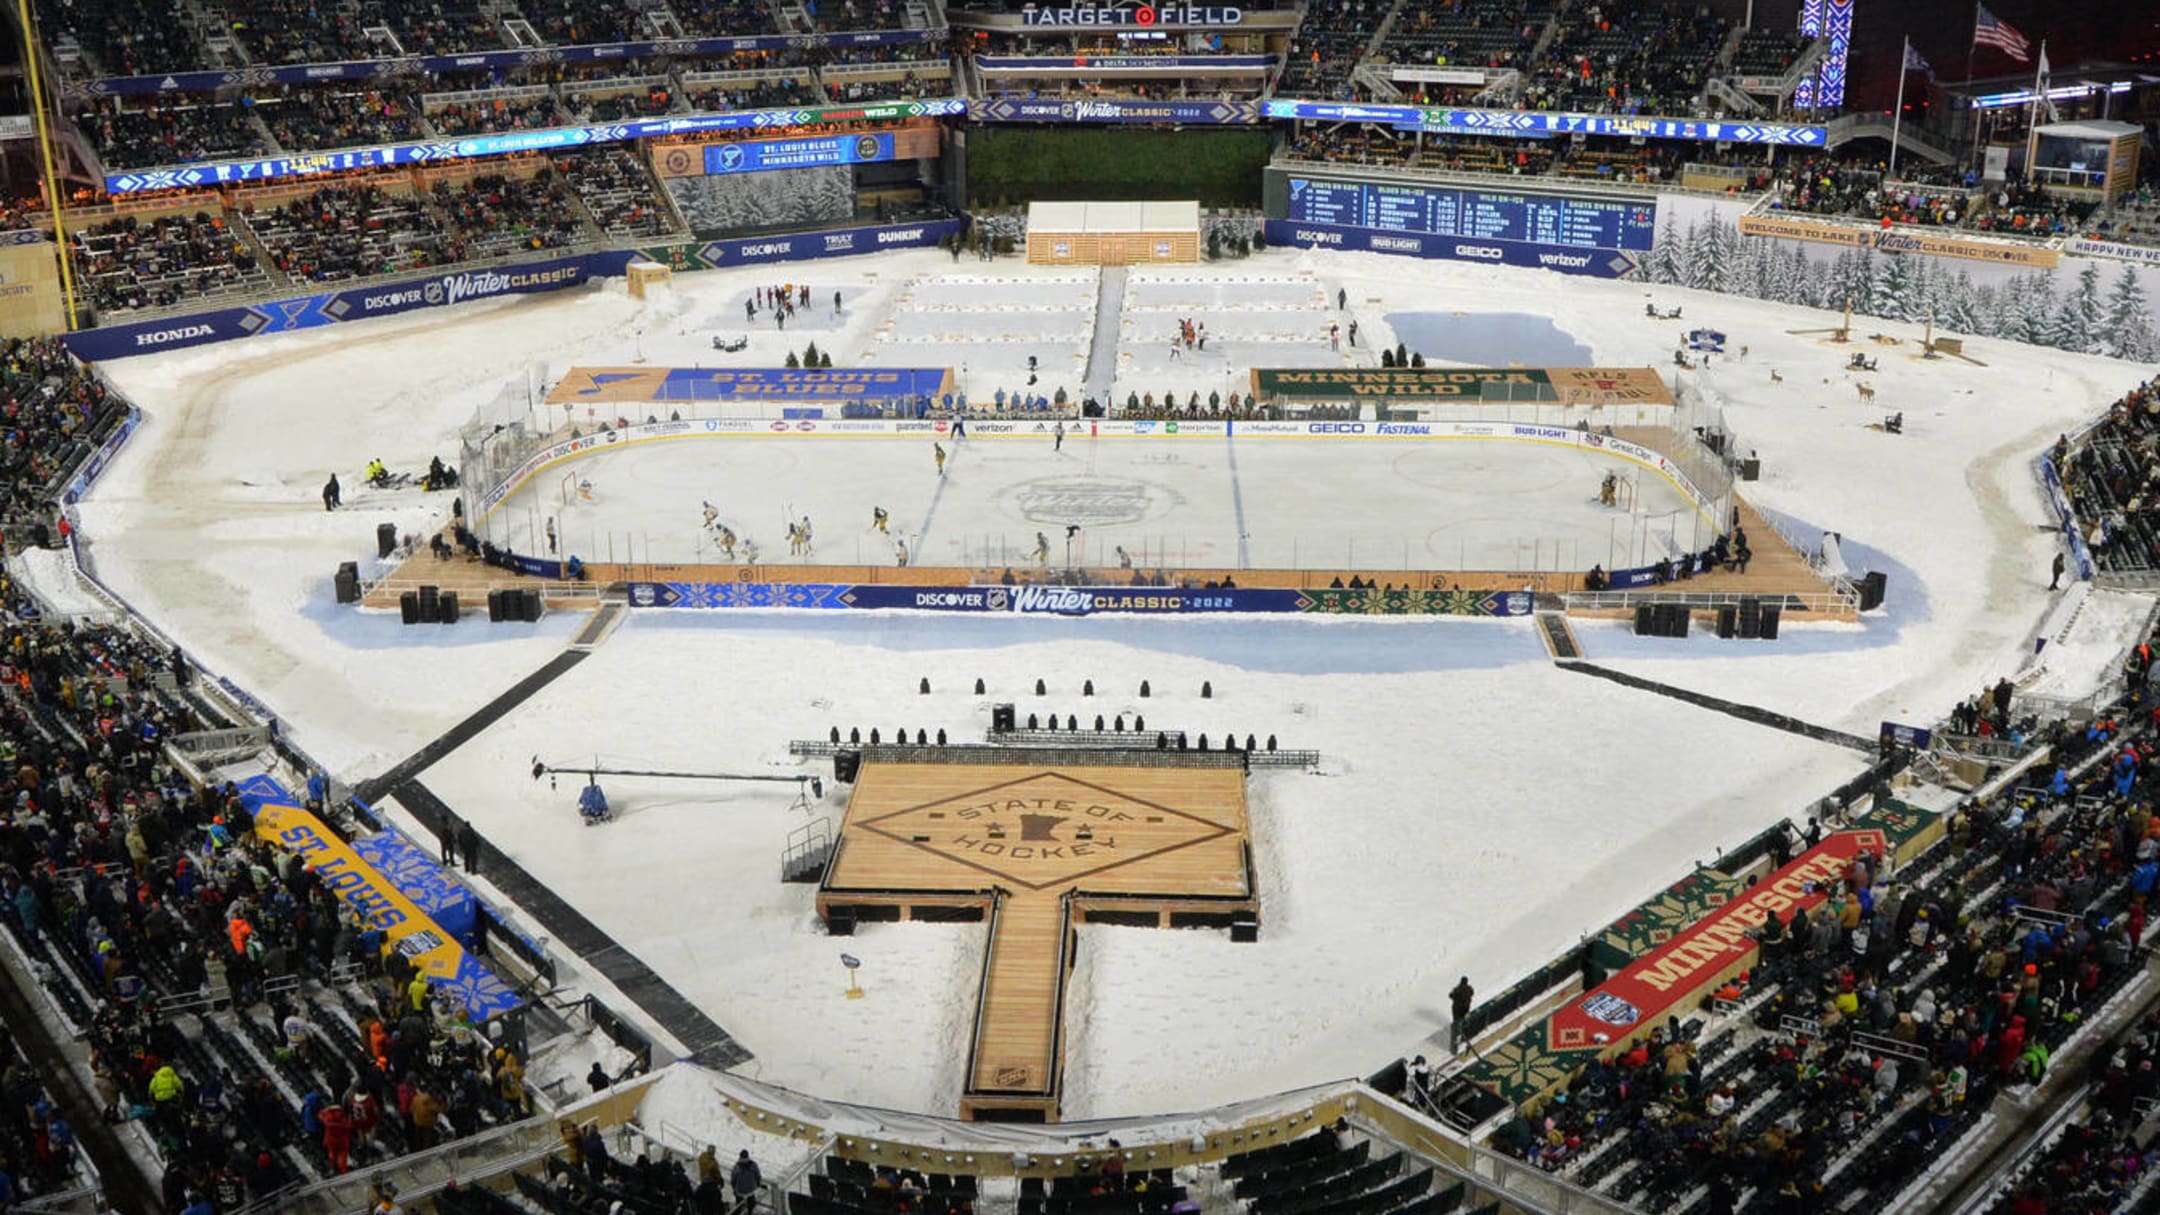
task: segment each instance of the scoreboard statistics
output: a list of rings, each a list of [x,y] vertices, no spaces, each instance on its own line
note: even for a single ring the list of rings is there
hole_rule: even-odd
[[[1526,242],[1570,248],[1649,252],[1655,239],[1655,202],[1366,182],[1337,181],[1291,177],[1288,182],[1288,221],[1441,236]]]

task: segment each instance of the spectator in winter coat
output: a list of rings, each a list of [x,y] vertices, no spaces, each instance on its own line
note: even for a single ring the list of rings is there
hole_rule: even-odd
[[[709,1143],[697,1157],[697,1168],[701,1182],[709,1178],[717,1180],[721,1177],[721,1171],[717,1159],[717,1148]]]
[[[345,1110],[337,1106],[330,1106],[321,1113],[320,1120],[323,1128],[322,1137],[323,1147],[334,1172],[341,1175],[349,1171],[349,1159],[353,1135],[353,1124]]]
[[[751,1158],[747,1150],[741,1150],[730,1172],[729,1183],[736,1202],[740,1206],[747,1204],[754,1205],[762,1177],[760,1168]]]
[[[612,1082],[601,1062],[595,1060],[586,1078],[589,1086],[594,1093],[600,1092],[611,1086]]]

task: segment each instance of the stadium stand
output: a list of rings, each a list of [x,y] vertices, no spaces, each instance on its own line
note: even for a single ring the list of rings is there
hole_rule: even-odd
[[[2066,436],[2059,440],[2049,455],[2084,527],[2094,562],[2104,572],[2145,574],[2160,570],[2160,465],[2154,458],[2155,444],[2160,441],[2160,380],[2149,381],[2117,402],[2106,416],[2073,442]]]
[[[1742,34],[1733,58],[1732,69],[1736,74],[1748,76],[1780,76],[1793,67],[1807,47],[1808,39],[1791,33],[1755,28],[1750,28]]]
[[[53,338],[0,338],[0,521],[47,529],[51,521],[48,503],[67,474],[89,454],[125,413],[125,402],[108,392],[103,381],[91,375]]]
[[[269,254],[273,265],[294,283],[325,283],[424,268],[444,262],[442,231],[404,178],[390,178],[388,184],[333,185],[304,191],[300,196],[274,203],[275,193],[251,200],[241,213],[241,220]]]
[[[563,125],[566,120],[552,92],[543,86],[524,86],[514,89],[496,90],[484,93],[451,93],[426,95],[422,98],[428,119],[445,136],[493,134]]]
[[[2153,1151],[2145,1123],[2160,1092],[2160,1014],[2146,1016],[2129,1039],[2118,1044],[2105,1060],[2076,1120],[2067,1125],[1990,1210],[2010,1215],[2041,1215],[2150,1209],[2152,1200],[2145,1182],[2160,1154]]]
[[[75,124],[90,138],[108,169],[143,168],[262,155],[269,150],[265,132],[253,119],[251,106],[230,104],[184,104],[147,110],[126,108],[108,100],[75,113]]]
[[[187,69],[204,63],[204,52],[189,35],[190,25],[183,17],[181,5],[173,0],[39,0],[37,8],[40,26],[53,33],[53,50],[63,64],[86,57],[97,74],[116,76],[145,74]]]
[[[648,238],[679,232],[681,228],[636,154],[620,145],[609,145],[553,157],[554,168],[570,186],[602,232],[611,237]]]
[[[447,255],[452,262],[573,245],[587,238],[585,226],[577,219],[571,199],[556,174],[544,165],[526,177],[499,172],[483,172],[455,185],[439,180],[432,188],[430,202],[448,219]]]
[[[153,218],[123,215],[72,231],[71,236],[78,260],[78,277],[92,305],[100,314],[134,309],[159,309],[207,299],[243,296],[266,289],[271,281],[251,250],[228,226],[221,211],[199,210],[164,214]]]
[[[194,1192],[231,1211],[297,1180],[329,1175],[524,1116],[529,1106],[516,1057],[477,1034],[393,953],[298,860],[255,838],[229,785],[192,787],[161,758],[161,743],[176,732],[227,723],[191,692],[191,673],[168,653],[122,628],[78,624],[52,627],[15,620],[4,629],[17,681],[9,681],[0,710],[0,730],[16,765],[8,786],[27,811],[0,833],[6,926],[43,977],[45,990],[88,1041],[97,1095],[109,1118],[141,1122],[163,1152],[166,1206],[178,1211]]]
[[[1527,66],[1531,54],[1554,13],[1552,4],[1530,0],[1407,0],[1374,57],[1385,62],[1465,67],[1516,68]]]
[[[255,96],[254,109],[284,151],[317,150],[418,140],[427,134],[420,121],[420,106],[417,96],[401,90],[355,90],[347,88],[297,87]]]
[[[1347,99],[1352,93],[1348,80],[1391,7],[1376,0],[1348,0],[1340,5],[1330,5],[1308,12],[1290,45],[1277,91],[1284,95],[1330,99]]]
[[[1553,39],[1543,58],[1527,71],[1524,103],[1528,108],[1621,113],[1686,114],[1696,112],[1696,99],[1714,71],[1727,31],[1725,20],[1700,10],[1669,9],[1650,5],[1628,8],[1590,3],[1562,10]]]

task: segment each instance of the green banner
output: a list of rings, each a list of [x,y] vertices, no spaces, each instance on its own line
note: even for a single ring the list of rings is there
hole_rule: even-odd
[[[1326,588],[1300,591],[1299,611],[1308,613],[1382,615],[1507,616],[1528,614],[1528,597],[1517,592],[1466,590],[1378,589]]]
[[[1254,391],[1264,399],[1301,400],[1341,400],[1346,398],[1483,397],[1486,384],[1550,388],[1551,380],[1545,371],[1529,369],[1396,368],[1392,369],[1257,369],[1252,372]],[[1504,391],[1499,395],[1513,395],[1514,391]]]

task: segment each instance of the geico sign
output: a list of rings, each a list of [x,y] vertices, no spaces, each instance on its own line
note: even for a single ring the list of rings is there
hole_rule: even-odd
[[[1482,260],[1499,261],[1504,259],[1503,251],[1495,247],[1458,244],[1454,248],[1454,254],[1458,257]]]

